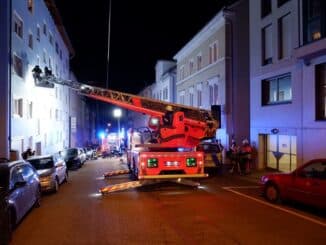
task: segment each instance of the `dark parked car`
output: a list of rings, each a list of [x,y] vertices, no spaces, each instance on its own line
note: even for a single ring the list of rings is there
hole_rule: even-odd
[[[85,153],[83,152],[78,148],[68,148],[59,153],[63,158],[66,163],[66,164],[69,170],[70,169],[74,167],[80,168],[83,164],[85,160],[84,161],[84,157],[86,160]]]
[[[49,191],[58,192],[60,184],[67,181],[68,177],[68,172],[65,161],[63,159],[58,153],[53,155],[35,156],[27,159],[27,161],[31,163],[37,171],[39,175],[42,191]]]
[[[314,159],[299,167],[291,173],[286,173],[270,174],[262,177],[261,181],[263,185],[263,193],[266,199],[271,202],[277,202],[281,200],[292,200],[300,202],[309,205],[317,207],[324,209],[326,208],[326,159]]]
[[[6,236],[10,237],[12,230],[20,221],[33,206],[38,207],[40,206],[41,194],[41,189],[38,175],[35,169],[30,163],[29,163],[22,160],[13,162],[0,163],[0,204],[6,208],[1,211],[1,216],[0,226],[5,229],[0,231],[6,233]]]

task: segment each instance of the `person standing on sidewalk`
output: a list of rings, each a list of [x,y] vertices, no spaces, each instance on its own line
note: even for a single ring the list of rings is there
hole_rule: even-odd
[[[232,166],[229,172],[232,173],[235,171],[238,171],[240,174],[239,157],[239,148],[235,140],[233,138],[230,146],[227,155],[230,160]]]
[[[223,156],[224,146],[222,144],[220,138],[217,142],[218,151],[217,155],[218,161],[220,165],[223,165]]]
[[[242,145],[240,149],[240,165],[241,173],[244,174],[248,174],[250,173],[251,165],[252,154],[253,150],[247,139],[245,139],[242,141]]]

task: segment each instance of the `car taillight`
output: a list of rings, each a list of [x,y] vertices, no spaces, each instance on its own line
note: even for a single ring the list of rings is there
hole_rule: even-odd
[[[186,161],[186,166],[189,167],[195,167],[197,164],[196,158],[192,157],[191,158],[187,158]]]
[[[149,158],[147,161],[147,167],[150,168],[154,168],[158,167],[158,159],[154,158]]]

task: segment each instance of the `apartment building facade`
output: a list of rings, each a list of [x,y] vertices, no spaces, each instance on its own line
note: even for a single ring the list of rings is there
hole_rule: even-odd
[[[5,116],[1,120],[1,129],[6,137],[1,137],[1,156],[14,159],[20,157],[22,152],[29,147],[35,150],[37,154],[46,154],[55,152],[69,146],[71,141],[70,134],[70,88],[56,84],[54,88],[35,87],[32,69],[37,65],[42,69],[44,74],[45,67],[49,68],[57,79],[70,79],[70,72],[69,61],[74,52],[73,48],[63,26],[60,16],[53,0],[38,0],[26,1],[14,0],[12,1],[1,1],[1,18],[5,21],[0,23],[4,34],[1,38],[1,52],[6,52],[8,59],[2,59],[1,65],[7,73],[2,70],[1,75],[3,79],[1,82],[5,89],[1,93],[4,102],[1,106]],[[73,98],[80,100],[77,96]]]
[[[316,0],[278,0],[260,1],[250,0],[250,75],[251,113],[250,122],[251,140],[257,145],[258,153],[258,168],[271,168],[283,171],[290,171],[310,159],[324,157],[326,138],[326,51],[326,31],[325,27],[326,5],[324,1]]]
[[[174,57],[177,62],[177,81],[176,85],[177,93],[177,103],[210,110],[212,105],[219,105],[221,109],[221,127],[218,131],[216,137],[221,140],[226,147],[233,138],[239,143],[244,139],[249,137],[249,73],[248,28],[248,1],[239,1],[233,5],[223,9],[186,44]]]

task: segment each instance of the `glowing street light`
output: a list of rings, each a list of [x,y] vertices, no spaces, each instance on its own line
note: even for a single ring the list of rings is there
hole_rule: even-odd
[[[120,152],[120,118],[122,115],[122,110],[118,108],[116,109],[113,110],[113,115],[116,119],[117,117],[118,125],[118,149]]]

